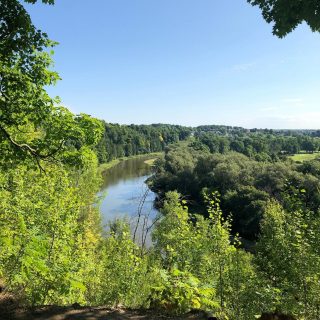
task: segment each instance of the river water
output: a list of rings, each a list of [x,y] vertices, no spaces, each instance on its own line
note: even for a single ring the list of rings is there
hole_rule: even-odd
[[[148,177],[152,174],[152,167],[143,161],[154,158],[151,156],[145,156],[147,157],[136,158],[125,160],[113,167],[107,170],[103,174],[103,183],[100,195],[102,201],[101,204],[100,209],[102,216],[102,221],[105,226],[111,221],[119,218],[123,218],[127,219],[131,226],[131,229],[134,230],[140,213],[139,230],[139,235],[141,236],[144,220],[146,222],[145,227],[151,225],[158,212],[154,207],[154,202],[156,195],[147,186],[145,182]]]

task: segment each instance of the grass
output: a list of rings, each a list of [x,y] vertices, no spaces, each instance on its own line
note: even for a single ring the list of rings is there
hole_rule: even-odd
[[[292,156],[288,157],[294,161],[299,162],[301,162],[313,160],[317,158],[320,158],[320,154],[318,153],[299,153],[301,154],[296,154]]]
[[[130,159],[134,159],[148,157],[155,157],[151,159],[146,159],[144,162],[149,165],[151,166],[156,159],[162,155],[162,152],[155,152],[153,153],[143,154],[126,157],[123,157],[109,161],[110,162],[104,163],[99,165],[98,170],[99,172],[103,172],[110,169],[118,164],[122,161],[128,160]]]
[[[144,161],[144,163],[150,166],[153,166],[155,161],[158,159],[156,158],[151,158],[153,159],[148,159]]]
[[[106,163],[100,164],[98,168],[98,170],[99,172],[103,172],[115,166],[119,163],[121,162],[119,161],[123,161],[123,158],[118,158],[120,159],[115,159],[110,161]]]

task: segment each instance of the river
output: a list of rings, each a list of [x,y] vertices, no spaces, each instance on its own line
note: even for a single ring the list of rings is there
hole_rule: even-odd
[[[100,209],[102,216],[102,222],[104,226],[107,226],[109,222],[119,218],[123,218],[127,219],[131,226],[133,232],[139,215],[141,216],[139,226],[139,237],[141,237],[143,222],[146,221],[146,226],[150,226],[153,220],[156,216],[158,212],[154,207],[154,202],[156,195],[147,186],[145,182],[148,177],[152,174],[152,167],[143,161],[154,158],[154,156],[144,156],[146,157],[134,158],[121,161],[120,163],[109,169],[103,172],[103,183],[100,195],[101,197],[101,204]]]

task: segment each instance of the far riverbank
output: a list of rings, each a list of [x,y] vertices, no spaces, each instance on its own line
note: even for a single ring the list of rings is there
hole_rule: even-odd
[[[146,163],[150,165],[152,165],[153,161],[152,163],[151,160],[154,160],[162,156],[163,152],[155,152],[153,153],[141,154],[127,157],[123,157],[115,159],[109,162],[100,164],[98,168],[98,172],[103,173],[103,172],[112,168],[119,164],[120,162],[132,159],[146,158]]]

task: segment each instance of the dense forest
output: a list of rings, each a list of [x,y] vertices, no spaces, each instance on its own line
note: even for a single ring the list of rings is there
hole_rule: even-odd
[[[249,129],[219,125],[212,125],[193,127],[188,127],[166,124],[136,125],[123,125],[107,123],[103,122],[105,129],[103,135],[95,149],[100,163],[107,162],[117,158],[162,151],[170,144],[186,140],[193,136],[193,149],[207,150],[213,153],[224,153],[231,151],[242,153],[259,161],[268,161],[283,158],[287,155],[292,155],[300,152],[313,153],[319,151],[320,147],[320,132],[316,130],[285,130]]]
[[[302,152],[312,153],[319,150],[320,144],[319,131],[313,130],[290,130],[292,131],[284,130],[280,131],[264,129],[265,130],[236,128],[206,126],[201,126],[196,128],[194,135],[200,143],[200,147],[206,146],[211,153],[217,152],[222,153],[229,151],[233,151],[245,154],[249,157],[253,157],[257,160],[275,160],[283,155],[294,154]]]
[[[310,153],[319,152],[319,131],[273,131],[221,126],[204,126],[193,128],[170,125],[127,125],[108,124],[85,114],[75,115],[63,106],[58,98],[52,99],[45,89],[59,80],[59,75],[52,70],[52,48],[57,44],[34,26],[22,2],[15,0],[1,0],[0,5],[0,259],[0,317],[5,316],[3,306],[9,301],[28,307],[47,305],[69,305],[74,304],[111,307],[122,305],[128,308],[149,308],[168,316],[182,314],[194,310],[208,310],[219,320],[273,319],[269,313],[288,314],[282,319],[306,319],[315,320],[320,318],[320,243],[318,234],[320,226],[320,161],[316,159],[300,163],[294,161],[287,156],[300,151]],[[127,219],[110,221],[106,229],[102,228],[97,194],[101,183],[98,164],[115,158],[164,150],[166,154],[156,162],[154,175],[149,182],[162,198],[161,211],[155,220],[152,232],[152,247],[140,246],[134,242]],[[304,19],[315,31],[317,27],[313,19],[295,15],[295,20],[290,19],[274,31],[282,37]],[[254,250],[243,249],[242,237],[253,240]],[[278,23],[277,11],[268,17]],[[268,13],[269,6],[262,5],[261,10]],[[41,1],[52,4],[52,0]]]
[[[110,124],[103,122],[105,130],[101,139],[97,145],[96,148],[97,155],[100,163],[102,163],[118,158],[163,151],[168,144],[177,142],[188,138],[192,132],[191,128],[175,125],[158,124],[146,125],[128,125]]]
[[[205,207],[205,202],[203,196],[205,192],[218,191],[221,195],[221,205],[226,217],[232,215],[232,225],[234,232],[238,232],[242,236],[249,239],[256,239],[259,233],[259,226],[267,204],[271,199],[275,199],[286,208],[291,208],[291,198],[287,204],[289,194],[297,195],[299,202],[303,208],[317,211],[320,205],[320,160],[313,160],[302,163],[296,163],[290,159],[273,161],[257,161],[256,159],[258,155],[260,160],[262,155],[256,152],[253,158],[234,152],[226,151],[222,153],[216,152],[211,153],[197,142],[183,143],[167,147],[164,158],[157,161],[155,175],[148,181],[152,188],[162,195],[171,190],[178,190],[192,206],[197,208]]]

